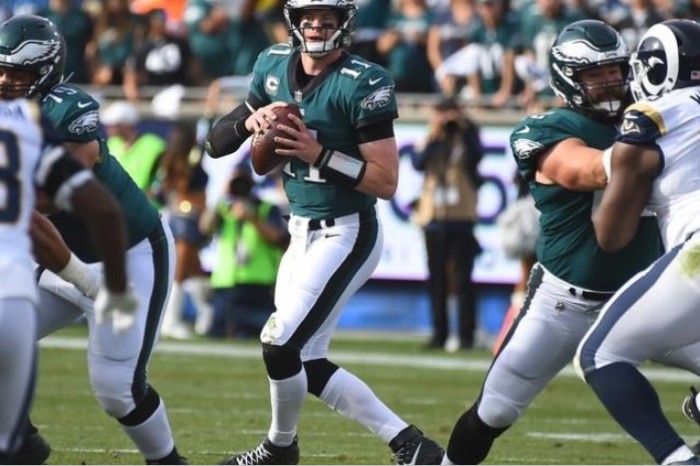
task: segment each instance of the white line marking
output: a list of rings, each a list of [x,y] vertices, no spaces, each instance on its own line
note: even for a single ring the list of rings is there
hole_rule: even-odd
[[[378,366],[404,367],[485,372],[491,363],[489,359],[460,359],[413,355],[405,356],[399,354],[381,353],[369,353],[353,351],[331,351],[330,355],[333,360],[340,363],[353,363]],[[188,356],[201,356],[256,359],[260,359],[260,349],[256,347],[225,346],[206,343],[188,343],[164,341],[157,344],[155,352]],[[653,367],[641,369],[643,373],[652,380],[672,382],[697,382],[697,376],[689,372],[674,368]],[[80,337],[57,337],[49,336],[39,342],[41,347],[48,348],[78,350],[85,350],[87,346],[87,339]],[[573,368],[569,366],[559,374],[566,377],[577,377]]]

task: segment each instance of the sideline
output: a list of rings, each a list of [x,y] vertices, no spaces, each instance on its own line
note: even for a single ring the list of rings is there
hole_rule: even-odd
[[[489,367],[490,359],[466,359],[444,358],[437,356],[404,356],[397,354],[374,352],[346,351],[331,351],[332,359],[340,363],[353,363],[378,366],[395,366],[413,368],[469,371],[476,372],[485,372]],[[160,341],[154,352],[160,353],[196,356],[255,359],[260,358],[260,351],[259,347],[225,346],[202,342],[182,342]],[[646,367],[641,370],[650,380],[672,382],[697,382],[697,376],[689,372],[674,368],[656,367]],[[74,350],[85,350],[87,346],[87,339],[82,337],[59,337],[49,336],[39,342],[39,346],[43,348]],[[573,368],[569,366],[561,372],[559,376],[572,377],[577,377]]]

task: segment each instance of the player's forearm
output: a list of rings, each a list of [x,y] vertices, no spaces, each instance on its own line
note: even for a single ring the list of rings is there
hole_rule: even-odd
[[[213,158],[219,158],[238,150],[245,140],[249,138],[252,133],[245,127],[245,121],[251,114],[250,110],[244,102],[214,124],[205,141],[205,151]]]
[[[356,188],[363,193],[372,195],[382,199],[390,199],[396,192],[398,181],[398,171],[391,170],[383,166],[368,162],[366,168],[363,178]]]

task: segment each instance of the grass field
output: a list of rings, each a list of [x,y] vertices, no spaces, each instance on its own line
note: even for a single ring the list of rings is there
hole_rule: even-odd
[[[268,385],[258,345],[254,342],[197,340],[192,342],[161,342],[151,361],[150,380],[166,402],[179,450],[193,464],[215,464],[229,454],[255,446],[266,433],[269,423]],[[384,401],[408,422],[414,423],[442,444],[446,444],[454,421],[476,396],[491,355],[484,350],[451,354],[421,350],[421,341],[338,336],[332,347],[331,358],[364,379]],[[585,385],[568,368],[540,395],[520,422],[498,440],[487,462],[493,464],[652,464],[651,458],[612,421]],[[84,328],[75,327],[42,341],[37,392],[32,417],[54,449],[49,464],[142,464],[143,460],[115,422],[102,413],[90,390],[86,369]],[[308,398],[302,416],[299,431],[302,464],[390,464],[390,450],[367,431],[333,412],[314,398]],[[679,405],[695,378],[684,372],[649,366],[648,371],[675,426],[688,441],[696,441],[700,430],[681,415]]]

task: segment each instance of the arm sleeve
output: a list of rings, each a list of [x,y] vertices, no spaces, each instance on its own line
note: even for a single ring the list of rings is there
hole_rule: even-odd
[[[209,133],[205,142],[205,149],[209,156],[213,158],[219,158],[231,153],[235,152],[252,133],[245,128],[245,120],[252,114],[252,110],[256,109],[262,105],[261,101],[250,93],[247,100],[216,122]]]

